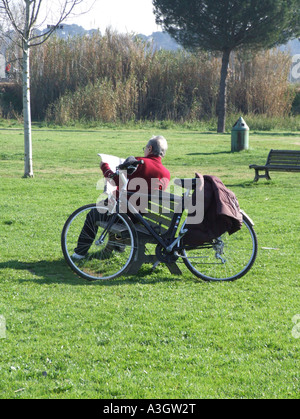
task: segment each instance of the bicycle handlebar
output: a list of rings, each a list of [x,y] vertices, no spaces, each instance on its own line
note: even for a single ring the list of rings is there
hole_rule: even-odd
[[[141,164],[144,164],[144,160],[140,160],[132,159],[128,158],[130,159],[125,160],[122,164],[117,167],[118,170],[125,170],[129,168],[136,167]]]

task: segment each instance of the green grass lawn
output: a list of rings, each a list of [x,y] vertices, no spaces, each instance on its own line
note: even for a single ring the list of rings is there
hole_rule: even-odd
[[[292,332],[296,326],[292,319],[300,313],[299,297],[300,205],[299,186],[300,174],[273,173],[271,182],[261,181],[253,185],[254,171],[249,171],[248,164],[265,162],[270,149],[300,149],[300,133],[276,132],[250,132],[250,150],[232,154],[230,150],[230,134],[219,135],[180,128],[162,130],[148,126],[140,129],[62,130],[42,128],[33,132],[35,179],[23,179],[23,134],[21,130],[0,129],[0,314],[6,323],[6,334],[0,341],[0,398],[267,398],[299,398],[299,339]],[[60,234],[67,216],[79,206],[96,201],[100,193],[96,186],[100,178],[97,153],[101,152],[123,156],[142,154],[142,148],[153,134],[165,135],[169,143],[169,150],[164,162],[174,177],[192,177],[196,171],[217,176],[236,193],[241,207],[254,219],[259,245],[259,254],[253,269],[244,278],[232,283],[206,283],[198,280],[185,269],[183,276],[171,276],[167,268],[160,265],[153,274],[150,265],[144,265],[138,276],[122,277],[110,282],[89,283],[75,276],[64,262],[60,247]]]

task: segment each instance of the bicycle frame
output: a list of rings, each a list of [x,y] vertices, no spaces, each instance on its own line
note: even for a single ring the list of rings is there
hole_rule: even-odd
[[[203,177],[199,176],[200,184],[197,183],[197,178],[189,179],[175,179],[174,184],[183,187],[184,193],[175,195],[162,192],[149,194],[145,184],[146,193],[141,193],[143,189],[142,182],[137,179],[137,183],[133,184],[132,190],[139,186],[138,193],[128,191],[129,183],[125,172],[120,171],[125,167],[135,167],[130,160],[130,166],[118,166],[119,188],[117,195],[112,192],[106,193],[108,198],[103,203],[86,205],[79,208],[68,217],[63,229],[61,239],[63,254],[71,269],[80,276],[88,280],[111,279],[128,272],[136,273],[143,263],[154,263],[153,268],[159,263],[165,263],[173,275],[182,273],[176,264],[178,258],[197,277],[207,281],[233,281],[245,275],[254,264],[257,254],[257,237],[253,227],[253,222],[243,213],[242,225],[237,237],[227,232],[218,237],[200,243],[188,244],[187,232],[191,225],[201,223],[204,197],[204,184]],[[87,253],[79,258],[71,254],[78,248],[79,238],[86,233],[89,241]],[[102,235],[99,230],[98,241],[94,237],[100,226]],[[86,223],[92,227],[90,231],[85,231]],[[155,254],[148,254],[153,251],[153,244],[156,245]],[[93,213],[96,209],[103,217]]]
[[[104,240],[115,220],[120,210],[120,203],[126,203],[128,209],[155,239],[160,246],[165,249],[167,253],[171,253],[175,247],[186,233],[188,230],[184,228],[188,215],[188,210],[183,206],[190,193],[190,188],[182,195],[182,209],[181,213],[174,213],[174,215],[169,228],[165,234],[167,235],[171,232],[170,236],[169,236],[172,241],[169,245],[152,227],[137,210],[127,198],[127,195],[131,193],[127,191],[128,180],[124,172],[120,171],[119,176],[122,181],[122,186],[120,190],[119,196],[117,199],[111,194],[108,199],[113,199],[116,201],[114,206],[115,216],[110,221],[98,241],[99,242]],[[140,194],[141,197],[144,194]]]

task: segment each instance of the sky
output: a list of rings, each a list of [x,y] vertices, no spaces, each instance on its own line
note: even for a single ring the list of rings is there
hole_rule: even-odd
[[[80,16],[74,16],[65,22],[69,24],[74,23],[81,25],[86,29],[99,29],[103,33],[107,27],[111,27],[119,32],[126,32],[142,33],[149,36],[152,32],[161,31],[161,27],[156,25],[153,10],[152,0],[86,0],[85,9],[94,2],[94,4],[89,12]],[[79,7],[76,11],[80,12]]]

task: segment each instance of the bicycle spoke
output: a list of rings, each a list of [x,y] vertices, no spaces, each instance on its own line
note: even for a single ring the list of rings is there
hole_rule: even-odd
[[[200,278],[209,281],[228,281],[237,279],[246,274],[253,264],[255,260],[257,251],[257,241],[255,233],[252,227],[248,221],[244,218],[243,226],[241,230],[230,236],[226,233],[220,238],[207,245],[200,246],[197,248],[187,248],[182,251],[182,257],[184,262],[191,272]]]
[[[126,271],[134,256],[136,249],[136,244],[135,233],[128,217],[118,214],[117,216],[113,215],[99,213],[95,205],[90,205],[77,210],[67,221],[62,234],[62,246],[65,258],[72,269],[79,275],[86,279],[92,280],[105,279],[112,279]],[[78,249],[82,249],[80,255],[85,248],[87,251],[83,258],[78,260],[73,257],[74,252]],[[111,217],[115,218],[112,227],[107,231]],[[100,241],[99,240],[102,235],[104,239]]]

